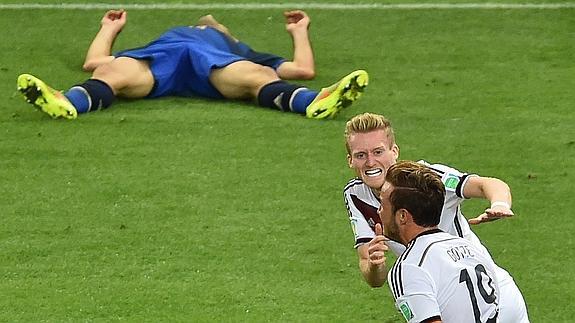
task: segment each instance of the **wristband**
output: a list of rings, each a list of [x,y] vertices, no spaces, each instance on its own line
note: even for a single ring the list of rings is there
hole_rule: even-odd
[[[492,202],[490,208],[493,208],[497,206],[503,206],[509,209],[511,209],[511,207],[509,203],[502,201],[494,201],[496,202]]]

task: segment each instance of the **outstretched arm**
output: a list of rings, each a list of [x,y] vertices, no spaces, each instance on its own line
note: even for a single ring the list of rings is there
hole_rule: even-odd
[[[491,204],[491,206],[485,210],[485,212],[475,218],[469,220],[469,224],[480,224],[480,223],[493,221],[501,218],[510,217],[514,215],[513,211],[511,210],[512,200],[510,189],[508,185],[500,179],[486,177],[474,176],[469,178],[463,190],[463,196],[470,198],[483,198],[489,200]]]
[[[94,70],[99,66],[113,60],[115,56],[111,56],[111,52],[113,44],[117,36],[121,31],[126,23],[127,17],[127,12],[123,10],[109,10],[104,16],[101,21],[101,27],[91,44],[88,50],[85,61],[83,65],[83,69],[90,72]]]
[[[288,80],[301,79],[307,80],[315,78],[315,66],[313,52],[308,32],[309,31],[310,19],[304,11],[298,10],[290,11],[283,13],[286,18],[286,29],[292,38],[294,50],[293,60],[282,63],[277,70],[278,76],[282,79]]]

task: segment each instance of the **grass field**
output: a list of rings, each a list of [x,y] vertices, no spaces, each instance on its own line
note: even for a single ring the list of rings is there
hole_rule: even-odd
[[[367,69],[372,79],[363,99],[333,120],[319,122],[242,103],[173,98],[133,102],[119,101],[108,110],[85,115],[74,121],[53,120],[29,107],[14,91],[18,74],[29,72],[62,90],[89,77],[80,68],[88,45],[98,29],[103,10],[0,9],[0,206],[3,224],[0,228],[0,322],[124,321],[139,322],[183,321],[402,322],[387,288],[371,289],[360,279],[351,232],[342,198],[342,188],[352,175],[346,165],[343,132],[345,121],[355,114],[367,111],[385,114],[394,122],[402,159],[422,159],[505,180],[513,188],[515,218],[475,228],[499,264],[509,270],[524,293],[532,322],[571,322],[574,316],[575,276],[572,268],[575,224],[571,210],[575,159],[575,9],[332,10],[310,9],[312,38],[317,60],[317,79],[300,83],[319,89],[355,69]],[[234,10],[219,9],[210,11],[252,47],[290,57],[291,44],[285,32],[280,9]],[[114,49],[140,46],[170,26],[190,24],[206,10],[130,10],[128,23]],[[465,207],[468,216],[478,214],[488,205],[482,201],[469,201]],[[78,1],[21,1],[20,3],[78,3]]]

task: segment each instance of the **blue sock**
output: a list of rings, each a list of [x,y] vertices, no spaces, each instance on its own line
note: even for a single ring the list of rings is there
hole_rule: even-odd
[[[91,105],[90,102],[90,97],[87,91],[83,87],[75,86],[71,88],[65,93],[64,92],[65,97],[69,100],[76,109],[77,113],[83,113],[88,112]]]
[[[293,111],[304,114],[306,111],[306,109],[316,97],[319,93],[316,91],[310,90],[306,88],[300,88],[294,92],[293,96],[292,105]]]
[[[279,80],[263,86],[258,95],[258,102],[261,106],[304,114],[308,105],[310,104],[317,95],[318,92],[310,90],[301,86],[288,83],[282,80]]]
[[[71,88],[64,94],[76,109],[78,113],[85,113],[91,111],[98,110],[102,108],[106,108],[111,105],[115,98],[115,96],[109,85],[102,81],[95,79],[90,79],[85,82]]]

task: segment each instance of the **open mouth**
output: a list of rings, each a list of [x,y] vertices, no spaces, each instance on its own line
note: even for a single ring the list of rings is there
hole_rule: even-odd
[[[367,170],[364,172],[366,176],[371,177],[375,177],[381,175],[383,172],[384,171],[380,168],[376,168],[378,169],[373,169]]]

